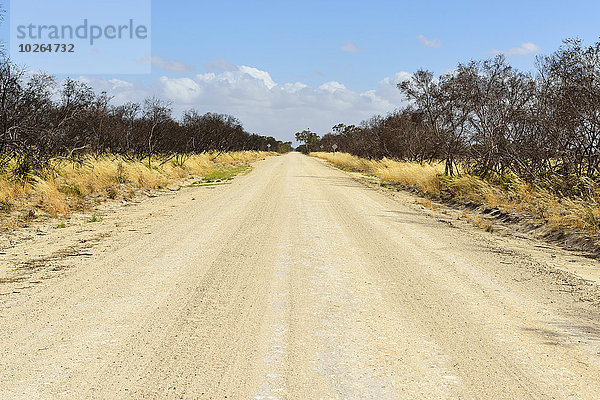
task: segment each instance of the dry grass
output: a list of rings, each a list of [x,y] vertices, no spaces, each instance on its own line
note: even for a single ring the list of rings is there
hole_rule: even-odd
[[[0,179],[0,211],[8,211],[14,207],[16,199],[21,198],[25,195],[25,190],[23,186],[17,183],[9,181],[5,179]]]
[[[97,157],[90,156],[84,159],[82,164],[74,164],[70,162],[58,162],[42,177],[36,176],[28,183],[13,182],[9,174],[0,174],[0,227],[10,229],[23,224],[39,213],[45,214],[53,217],[68,216],[72,211],[84,209],[103,200],[120,198],[131,199],[139,189],[158,189],[181,181],[187,178],[200,178],[221,170],[245,164],[277,153],[250,151],[224,153],[208,153],[190,156],[181,166],[173,159],[161,162],[157,160],[150,169],[145,161],[132,161],[117,155],[104,155]]]
[[[442,187],[442,183],[440,179],[440,175],[443,171],[443,167],[439,164],[434,165],[428,164],[423,164],[407,162],[402,163],[392,160],[384,159],[376,163],[373,171],[374,175],[382,179],[383,182],[390,183],[402,183],[402,184],[416,187],[425,192],[430,192],[439,193]]]
[[[506,212],[515,212],[528,214],[536,220],[544,223],[551,229],[574,228],[583,230],[594,236],[600,235],[600,187],[592,182],[585,183],[590,195],[586,198],[567,198],[561,197],[546,189],[530,185],[513,176],[507,177],[505,181],[500,183],[492,183],[474,176],[464,175],[453,177],[444,176],[443,164],[422,164],[384,159],[379,161],[363,159],[349,154],[341,153],[311,153],[311,155],[325,160],[343,169],[363,172],[379,178],[382,183],[401,185],[419,189],[425,196],[434,198],[451,199],[463,204],[473,204],[496,208]],[[488,231],[493,231],[492,225],[484,220],[475,218],[474,224]],[[424,206],[432,207],[430,202]]]
[[[340,168],[353,171],[363,172],[378,177],[385,183],[400,184],[418,187],[425,192],[439,192],[442,186],[440,176],[443,172],[443,165],[439,164],[435,165],[393,161],[385,158],[381,160],[370,160],[362,158],[345,153],[335,153],[315,152],[310,155],[326,160]]]

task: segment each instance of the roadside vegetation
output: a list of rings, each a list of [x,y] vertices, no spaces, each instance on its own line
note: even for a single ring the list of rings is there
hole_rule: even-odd
[[[357,125],[337,124],[329,133],[318,139],[306,134],[301,138],[308,138],[301,150],[323,151],[312,154],[327,160],[342,168],[364,172],[380,178],[382,183],[414,188],[429,197],[451,202],[497,208],[502,211],[524,213],[553,230],[578,229],[600,243],[600,175],[600,42],[585,47],[580,40],[568,39],[554,54],[538,57],[536,73],[516,71],[501,54],[491,59],[460,64],[451,72],[437,77],[427,70],[419,70],[408,80],[398,83],[398,88],[409,101],[408,106],[385,116],[375,116]]]
[[[13,180],[11,174],[6,172],[0,175],[0,229],[11,229],[28,223],[41,216],[68,217],[72,212],[89,210],[105,200],[130,200],[139,193],[146,190],[170,188],[175,191],[189,180],[195,180],[205,183],[226,181],[247,170],[251,162],[277,153],[257,151],[242,151],[222,153],[217,152],[189,155],[182,166],[173,159],[149,168],[144,160],[134,160],[115,154],[91,155],[80,157],[77,163],[66,160],[58,160],[52,163],[52,168],[33,176],[27,181]],[[100,220],[96,218],[89,222],[95,222]]]
[[[271,154],[291,151],[291,143],[246,131],[239,120],[229,115],[188,110],[175,117],[170,102],[154,97],[147,98],[139,103],[113,104],[111,93],[105,92],[97,93],[82,80],[67,79],[58,81],[43,72],[32,72],[12,63],[7,57],[0,42],[0,229],[7,229],[24,224],[42,215],[65,216],[76,210],[84,210],[104,200],[130,198],[140,189],[157,189],[193,178],[210,182],[229,179],[247,168],[248,163]]]
[[[554,192],[528,183],[515,176],[507,176],[503,181],[493,182],[473,175],[465,174],[445,175],[443,162],[424,163],[394,160],[384,158],[380,160],[362,158],[346,153],[335,153],[315,152],[310,155],[323,159],[344,170],[364,173],[377,178],[382,185],[415,191],[428,199],[454,203],[472,208],[482,207],[487,208],[491,207],[506,213],[515,213],[531,217],[534,221],[545,224],[552,230],[579,229],[595,237],[600,237],[600,205],[596,199],[577,197],[561,197]],[[490,225],[474,216],[473,222],[489,231]],[[594,186],[593,193],[600,194],[600,188]],[[431,200],[426,205],[431,208]]]

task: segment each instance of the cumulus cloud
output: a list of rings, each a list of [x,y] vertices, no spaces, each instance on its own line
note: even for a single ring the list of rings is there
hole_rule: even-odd
[[[269,90],[278,85],[271,78],[269,73],[258,69],[246,66],[240,66],[238,71],[249,76],[257,80],[262,81]]]
[[[404,96],[397,87],[397,84],[407,80],[411,79],[413,75],[407,72],[398,72],[391,77],[387,77],[380,81],[378,84],[376,92],[377,96],[387,100],[392,104],[405,104],[406,100]]]
[[[536,53],[539,53],[541,50],[540,46],[532,42],[524,42],[518,47],[511,48],[504,50],[499,50],[495,49],[491,51],[494,54],[503,54],[507,56],[519,56]]]
[[[337,91],[347,90],[347,88],[342,84],[338,82],[334,81],[329,81],[319,86],[318,89],[332,93],[333,93]]]
[[[165,96],[171,99],[175,99],[180,103],[189,104],[202,95],[203,91],[201,86],[197,82],[190,78],[169,78],[165,76],[161,76],[159,80],[162,86]]]
[[[152,66],[157,66],[163,69],[170,71],[186,73],[187,72],[193,72],[195,68],[175,60],[170,60],[164,59],[158,55],[152,55],[148,61]]]
[[[186,109],[194,108],[201,112],[215,112],[231,114],[239,118],[248,131],[269,135],[285,140],[293,140],[295,132],[309,127],[321,134],[329,132],[332,126],[340,122],[356,124],[376,114],[386,114],[406,103],[395,84],[411,77],[409,73],[401,72],[381,80],[374,89],[363,92],[353,91],[338,81],[329,81],[315,88],[302,82],[275,82],[267,71],[247,66],[236,66],[220,72],[209,72],[186,77],[176,77],[162,76],[154,84],[143,84],[118,80],[104,80],[100,78],[81,78],[97,90],[108,90],[114,97],[113,103],[121,104],[127,101],[142,101],[144,97],[154,95],[172,101],[176,117]]]
[[[364,49],[357,46],[357,45],[352,42],[348,41],[347,41],[340,46],[341,50],[348,52],[358,52],[363,50]]]
[[[112,98],[112,103],[118,105],[131,101],[141,103],[146,97],[150,96],[158,90],[160,90],[160,84],[156,83],[152,84],[144,84],[137,82],[130,82],[115,78],[107,80],[99,77],[93,77],[81,76],[76,79],[90,86],[97,92],[106,91]],[[59,82],[60,86],[65,82]]]
[[[125,88],[132,88],[134,85],[132,83],[115,78],[113,79],[108,80],[108,82],[112,84],[112,89]]]
[[[429,47],[438,48],[442,46],[442,42],[440,40],[436,39],[430,40],[423,35],[418,35],[416,38],[420,41],[426,46]]]
[[[290,93],[295,93],[303,89],[308,87],[309,86],[305,84],[300,82],[297,82],[293,83],[287,83],[282,85],[281,87],[283,91]]]

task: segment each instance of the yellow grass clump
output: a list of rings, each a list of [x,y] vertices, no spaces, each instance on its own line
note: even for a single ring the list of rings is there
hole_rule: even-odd
[[[23,197],[26,193],[25,187],[14,182],[4,179],[0,179],[0,211],[7,211],[11,209],[15,204],[15,200]]]
[[[400,162],[383,158],[384,159],[374,165],[374,175],[380,178],[385,182],[408,185],[417,187],[425,192],[433,192],[438,193],[441,189],[441,184],[440,175],[443,171],[443,167],[439,164],[422,164],[414,162]]]
[[[382,183],[405,185],[420,189],[425,196],[439,197],[442,193],[465,204],[470,202],[499,209],[505,212],[518,212],[525,213],[546,224],[550,229],[569,228],[582,229],[593,235],[600,235],[600,187],[589,181],[586,185],[590,194],[585,198],[569,198],[561,197],[547,189],[528,184],[514,176],[506,177],[510,184],[489,182],[478,177],[466,174],[450,177],[444,175],[444,166],[440,163],[424,164],[386,159],[378,160],[370,160],[343,153],[335,153],[315,152],[310,155],[325,160],[340,168],[365,173],[379,178]]]
[[[60,191],[56,180],[52,179],[45,180],[35,177],[34,190],[39,197],[39,207],[46,211],[51,215],[56,216],[62,214],[67,214],[70,210],[65,194]]]
[[[374,161],[362,158],[346,153],[341,153],[313,152],[309,155],[326,160],[340,168],[355,171],[363,172],[367,172],[371,171],[376,161]]]
[[[76,163],[64,161],[56,161],[49,170],[38,176],[33,176],[29,182],[15,182],[9,172],[0,173],[0,226],[11,228],[17,225],[15,221],[22,219],[19,215],[34,215],[36,209],[54,217],[68,214],[72,211],[85,208],[91,198],[96,202],[121,196],[129,199],[137,189],[157,189],[188,178],[205,176],[216,171],[251,162],[277,153],[250,151],[238,151],[240,152],[194,154],[184,158],[155,159],[150,169],[147,160],[131,160],[118,155],[109,154],[98,156],[88,156]]]
[[[422,164],[414,162],[405,162],[397,161],[385,158],[381,160],[369,160],[345,153],[336,153],[316,152],[311,155],[325,160],[343,169],[368,173],[379,178],[385,183],[409,185],[417,187],[426,192],[438,192],[441,188],[440,174],[444,173],[442,164]]]

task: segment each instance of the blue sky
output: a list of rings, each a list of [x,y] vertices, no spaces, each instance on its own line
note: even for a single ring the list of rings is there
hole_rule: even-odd
[[[114,94],[116,103],[156,95],[172,101],[176,114],[187,108],[229,113],[240,118],[247,130],[288,140],[298,131],[309,127],[323,135],[337,122],[356,123],[376,113],[384,114],[402,105],[402,100],[394,88],[395,84],[419,68],[427,68],[438,74],[451,70],[459,62],[490,57],[496,52],[504,52],[513,65],[524,70],[533,69],[536,55],[553,52],[566,37],[579,37],[589,44],[599,39],[600,2],[518,1],[491,2],[475,1],[211,1],[154,0],[152,4],[152,74],[143,75],[91,75],[84,72],[72,76],[84,80],[99,90],[105,89]],[[0,35],[6,41],[8,37],[8,22],[0,26]]]
[[[269,72],[275,81],[289,82],[299,79],[314,85],[334,79],[355,90],[370,90],[378,81],[399,71],[412,71],[423,66],[440,73],[465,60],[489,57],[492,49],[503,50],[520,46],[524,42],[532,42],[549,51],[557,48],[565,37],[578,36],[591,42],[600,35],[599,25],[600,7],[598,2],[580,2],[578,6],[565,6],[566,2],[522,1],[485,2],[481,1],[321,1],[198,2],[176,1],[165,3],[154,1],[153,6],[154,51],[201,68],[207,60],[223,58],[236,65],[250,65]],[[534,57],[513,57],[513,62],[521,68],[531,68]],[[428,47],[415,38],[419,35],[442,42],[439,48]],[[340,46],[348,40],[364,50],[355,53],[341,51]],[[181,21],[182,10],[190,14]],[[187,25],[189,20],[197,19],[197,24]],[[321,72],[324,76],[314,76],[315,71]],[[195,51],[189,52],[190,42]]]

